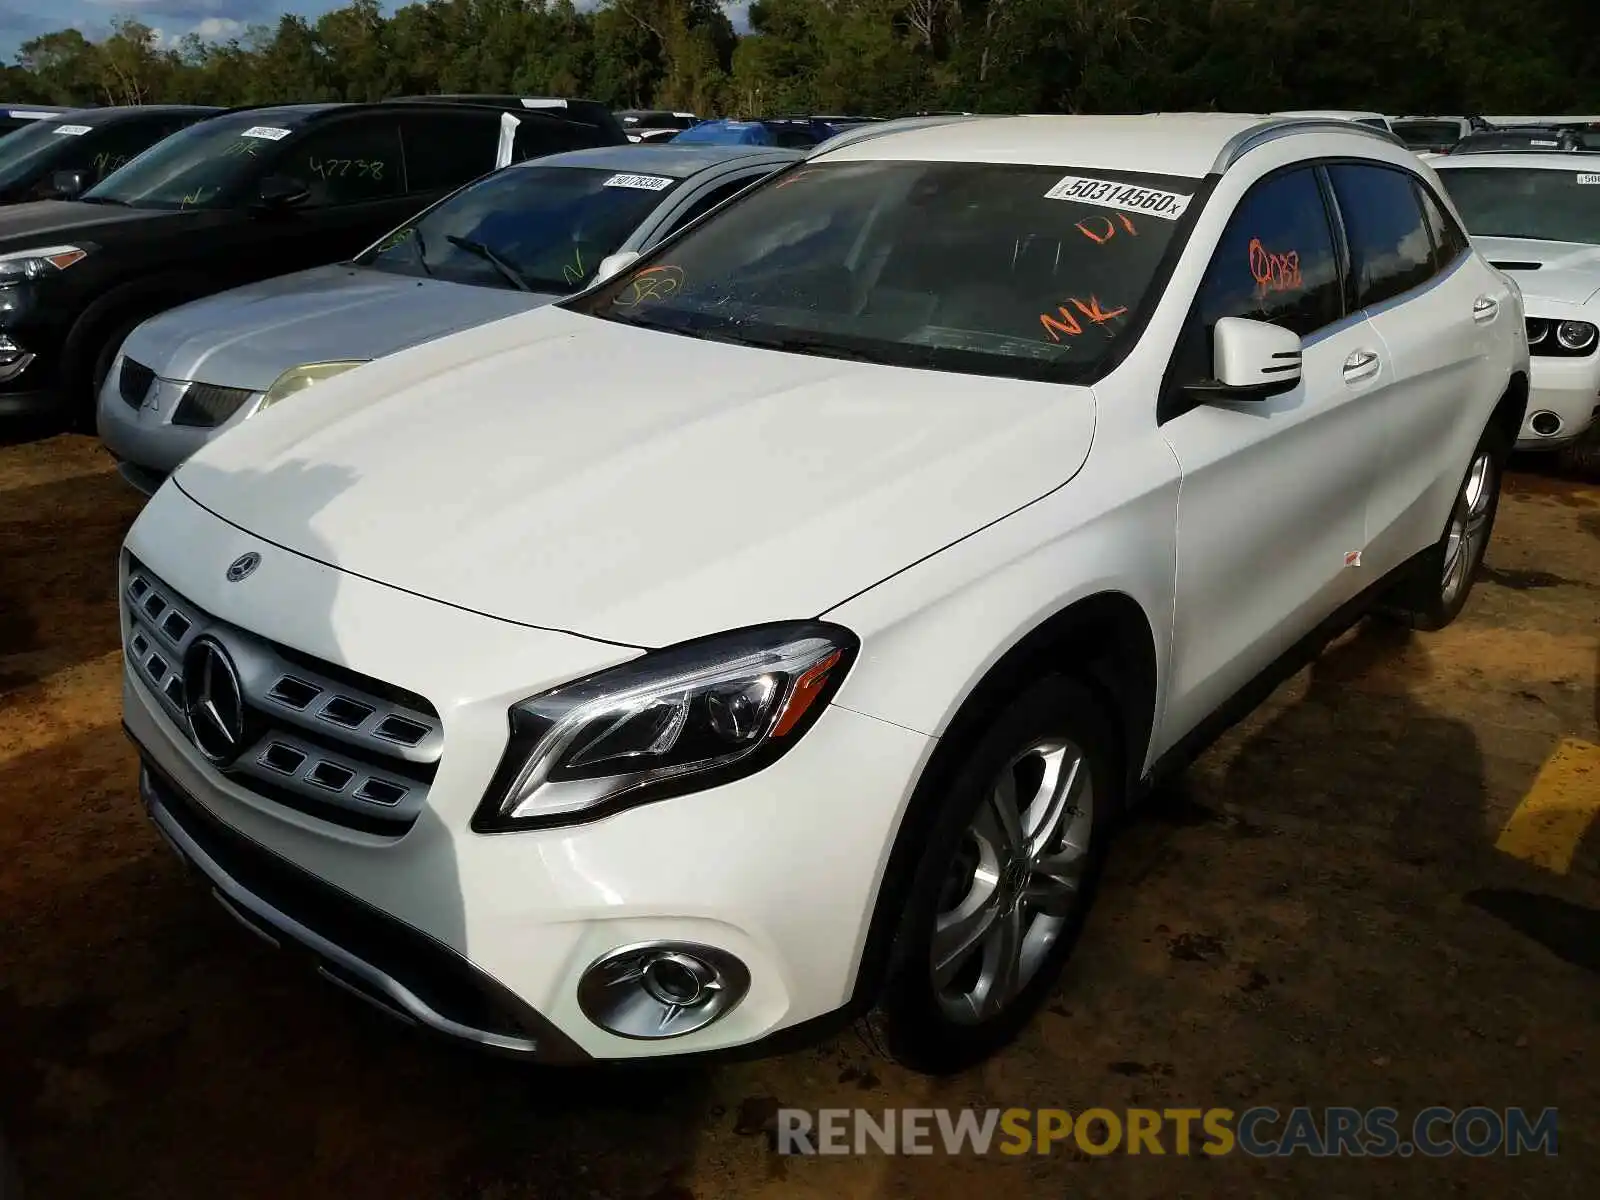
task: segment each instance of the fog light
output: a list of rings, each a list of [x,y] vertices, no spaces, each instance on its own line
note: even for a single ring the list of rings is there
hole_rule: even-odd
[[[1529,420],[1530,428],[1537,434],[1544,437],[1554,436],[1561,431],[1563,424],[1558,414],[1550,411],[1540,411],[1533,414]]]
[[[690,943],[654,942],[621,947],[601,957],[586,970],[578,985],[578,1005],[591,1022],[621,1037],[643,1040],[673,1038],[703,1028],[730,1012],[749,990],[749,971],[737,957],[712,947]]]

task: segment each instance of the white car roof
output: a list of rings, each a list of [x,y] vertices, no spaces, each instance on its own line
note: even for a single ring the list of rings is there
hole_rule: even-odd
[[[1351,121],[1364,120],[1381,120],[1387,122],[1390,118],[1381,112],[1353,110],[1288,110],[1277,112],[1272,115],[1290,117],[1319,117]]]
[[[1560,170],[1580,174],[1591,174],[1600,179],[1600,154],[1588,154],[1571,152],[1559,153],[1508,152],[1504,153],[1466,153],[1445,155],[1430,161],[1435,170],[1475,168],[1534,169]]]
[[[858,136],[834,149],[821,148],[816,158],[831,161],[890,160],[1045,165],[1202,178],[1224,164],[1227,154],[1254,134],[1293,129],[1295,121],[1255,114],[1221,113],[1155,114],[1118,116],[1018,116],[960,120],[899,129],[888,126]],[[1314,122],[1307,123],[1317,134],[1375,149],[1379,143],[1397,150],[1383,134],[1341,121],[1318,128]]]

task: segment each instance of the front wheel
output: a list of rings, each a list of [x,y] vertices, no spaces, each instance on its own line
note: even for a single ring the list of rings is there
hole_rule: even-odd
[[[1474,451],[1441,538],[1418,561],[1395,611],[1402,620],[1420,630],[1439,630],[1452,623],[1462,611],[1485,555],[1497,513],[1502,469],[1507,449],[1503,438],[1493,429],[1486,432]]]
[[[1103,862],[1107,832],[1120,801],[1120,749],[1103,704],[1094,693],[1071,679],[1051,676],[1032,685],[997,714],[952,778],[926,844],[895,946],[895,959],[879,1011],[888,1051],[911,1069],[937,1074],[963,1069],[990,1055],[1015,1037],[1044,1000],[1078,938]]]

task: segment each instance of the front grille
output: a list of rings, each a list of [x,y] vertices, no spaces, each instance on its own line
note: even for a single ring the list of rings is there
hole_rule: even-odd
[[[231,418],[253,394],[249,389],[230,388],[199,382],[194,382],[187,385],[172,417],[172,424],[195,427],[214,428]]]
[[[155,378],[155,374],[152,369],[129,358],[124,358],[119,375],[118,383],[120,398],[130,407],[136,409],[141,407]]]
[[[221,646],[236,671],[242,704],[239,752],[216,768],[236,784],[272,801],[346,827],[396,837],[409,829],[426,801],[442,751],[442,724],[435,708],[420,696],[286,648],[215,618],[189,602],[129,555],[122,603],[125,657],[179,727],[189,730],[183,666],[197,640],[204,638]]]

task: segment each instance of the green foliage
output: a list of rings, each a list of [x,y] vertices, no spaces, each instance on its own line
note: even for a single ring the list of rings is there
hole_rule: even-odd
[[[738,38],[716,0],[606,0],[584,12],[568,0],[417,0],[385,17],[377,0],[355,0],[314,20],[288,15],[226,43],[157,44],[147,26],[125,19],[97,43],[70,29],[32,39],[0,80],[0,97],[40,103],[204,102],[234,104],[311,100],[365,100],[403,93],[483,91],[589,96],[619,107],[657,106],[744,115],[831,111],[889,115],[925,109],[991,111],[1138,111],[1197,108],[1244,110],[1332,107],[1402,112],[1585,111],[1600,109],[1600,3],[1595,0],[1393,0],[1388,5],[1340,6],[1325,0],[755,0],[748,9],[752,33]]]

